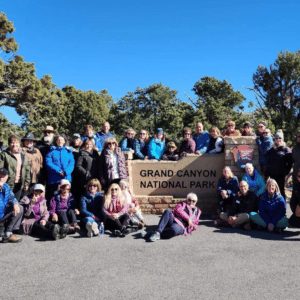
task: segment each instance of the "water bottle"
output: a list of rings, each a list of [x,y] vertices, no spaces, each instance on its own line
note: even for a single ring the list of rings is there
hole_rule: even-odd
[[[102,221],[99,227],[99,237],[105,236],[104,235],[104,225]]]

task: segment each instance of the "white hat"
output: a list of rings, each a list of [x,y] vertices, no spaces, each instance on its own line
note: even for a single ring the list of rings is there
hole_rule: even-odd
[[[45,192],[45,187],[41,184],[35,184],[33,188],[33,190],[43,190],[41,191]]]

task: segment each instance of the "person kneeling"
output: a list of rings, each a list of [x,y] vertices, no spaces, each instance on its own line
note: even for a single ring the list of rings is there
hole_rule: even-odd
[[[249,190],[249,184],[245,181],[241,181],[239,185],[240,190],[237,194],[236,198],[234,201],[229,213],[223,212],[220,215],[220,217],[223,221],[228,222],[229,225],[234,228],[241,225],[244,225],[244,229],[249,230],[251,229],[249,216],[250,212],[256,212],[258,204],[258,198],[254,193]]]
[[[178,204],[172,212],[170,209],[165,210],[162,216],[158,225],[158,229],[150,236],[149,240],[153,242],[161,238],[161,236],[165,238],[171,238],[178,235],[189,235],[193,231],[197,229],[201,213],[200,209],[196,207],[197,199],[198,201],[197,195],[193,193],[188,193],[186,201]]]

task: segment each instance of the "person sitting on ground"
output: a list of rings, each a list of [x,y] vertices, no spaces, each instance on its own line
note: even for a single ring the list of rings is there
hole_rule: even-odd
[[[11,189],[14,194],[15,198],[19,201],[22,195],[27,195],[28,191],[31,181],[30,166],[30,162],[28,157],[22,150],[20,146],[21,142],[19,137],[15,135],[11,135],[8,140],[9,147],[4,151],[0,153],[0,168],[4,168],[8,170],[9,176],[7,182]]]
[[[151,159],[155,159],[160,160],[162,157],[166,149],[165,140],[166,137],[165,136],[162,128],[158,128],[157,131],[157,132],[154,136],[150,141],[148,147],[148,158]]]
[[[223,168],[222,176],[219,180],[218,182],[217,193],[221,213],[226,212],[228,212],[229,207],[231,207],[236,196],[238,191],[239,183],[237,177],[234,176],[230,168],[228,166]],[[222,225],[222,220],[218,219],[214,221],[214,225],[217,226]]]
[[[300,170],[298,170],[297,177],[296,176],[297,182],[293,190],[292,196],[290,202],[290,207],[292,211],[293,214],[292,215],[289,219],[289,225],[292,227],[300,228]]]
[[[147,159],[148,157],[148,145],[149,135],[147,130],[143,130],[142,128],[139,133],[139,138],[135,140],[133,146],[134,154],[134,158],[137,159]]]
[[[99,152],[102,152],[103,148],[104,148],[105,142],[108,138],[114,138],[115,140],[115,136],[109,131],[110,129],[110,125],[107,121],[102,124],[102,131],[97,133],[96,135],[99,140],[99,147],[96,143],[96,147],[97,147]]]
[[[211,154],[216,153],[220,153],[224,152],[224,141],[219,129],[215,126],[210,129],[210,137],[209,146],[207,152]]]
[[[81,213],[83,217],[83,223],[85,224],[87,231],[87,237],[91,238],[93,235],[96,236],[100,233],[98,228],[101,223],[103,218],[102,215],[103,198],[105,197],[100,193],[101,189],[101,185],[98,179],[92,179],[87,183],[85,195],[81,197],[81,203],[80,207]]]
[[[168,150],[163,154],[162,159],[162,160],[167,161],[178,161],[179,159],[179,155],[176,151],[177,148],[174,142],[170,141],[172,142],[168,142],[167,147]]]
[[[62,179],[66,179],[71,182],[72,180],[71,175],[74,169],[75,162],[73,154],[73,150],[67,146],[67,139],[64,134],[60,134],[55,137],[54,144],[56,146],[51,146],[51,150],[47,153],[46,158],[46,165],[48,173],[47,178],[48,176],[48,184],[46,192],[46,198],[48,201],[53,198],[54,193],[57,189]]]
[[[249,122],[245,122],[243,126],[243,129],[241,135],[244,136],[256,136],[255,131],[254,133],[251,127],[251,124]]]
[[[191,154],[195,153],[196,148],[196,144],[194,140],[192,138],[192,131],[190,128],[186,127],[183,130],[183,134],[184,140],[181,144],[179,152],[180,158],[182,158],[186,156],[187,154]]]
[[[76,207],[76,202],[73,196],[70,192],[71,188],[71,184],[68,180],[64,179],[60,182],[58,190],[53,197],[50,202],[50,207],[49,211],[51,218],[52,222],[58,223],[62,227],[62,231],[68,233],[80,232],[80,228],[77,222],[76,215],[79,215],[79,211]],[[66,236],[61,234],[61,239]]]
[[[288,220],[285,215],[286,213],[286,205],[285,201],[283,197],[280,193],[279,187],[277,183],[274,179],[268,179],[266,186],[266,191],[259,197],[258,213],[254,212],[250,213],[250,220],[260,227],[264,228],[268,228],[268,231],[273,232],[274,230],[278,233],[281,233],[284,228],[288,227]]]
[[[236,137],[241,136],[241,135],[240,131],[235,128],[236,125],[234,121],[228,121],[226,125],[227,125],[227,127],[226,131],[221,134],[225,137],[226,136],[232,137]]]
[[[261,174],[265,181],[268,177],[268,173],[267,169],[268,161],[267,154],[269,150],[273,147],[273,139],[270,130],[267,128],[265,128],[262,134],[262,137],[258,137],[256,140],[258,146],[259,154],[259,162],[261,170]]]
[[[86,125],[84,130],[85,134],[81,139],[83,143],[86,139],[93,139],[95,146],[97,150],[97,151],[101,152],[102,151],[102,143],[101,143],[99,138],[96,133],[95,135],[94,133],[94,129],[92,125]],[[101,147],[101,150],[98,149],[100,149]]]
[[[17,235],[13,234],[13,231],[19,230],[20,224],[22,219],[23,211],[23,207],[19,204],[11,190],[10,186],[6,183],[8,179],[8,174],[9,176],[8,170],[4,168],[0,168],[0,237],[2,237],[2,242],[4,243],[8,242],[15,243],[21,242],[22,238],[18,237]]]
[[[196,133],[193,137],[194,142],[195,140],[196,145],[195,154],[199,154],[198,155],[206,153],[208,149],[210,141],[210,137],[208,132],[203,130],[203,124],[200,122],[199,121],[196,125]]]
[[[242,180],[247,182],[250,191],[255,193],[258,197],[265,191],[265,182],[261,175],[255,170],[253,164],[249,163],[248,162],[245,166],[245,170],[246,172],[243,177]]]
[[[134,138],[136,133],[135,132],[132,128],[130,128],[125,131],[125,136],[123,140],[121,141],[120,146],[123,152],[124,151],[128,151],[133,150],[134,146]]]
[[[284,141],[283,134],[282,130],[279,130],[275,136],[275,142],[272,148],[268,151],[267,156],[268,166],[267,171],[269,176],[273,179],[275,179],[280,189],[280,192],[284,199],[286,199],[285,190],[285,178],[291,170],[293,162],[292,151],[289,147],[287,147]]]
[[[126,180],[121,180],[119,184],[120,187],[125,199],[125,201],[128,206],[128,212],[130,217],[130,221],[132,225],[137,225],[140,229],[144,227],[146,223],[142,215],[141,210],[137,201],[133,199],[129,189],[128,184]]]
[[[196,194],[192,193],[188,193],[186,201],[178,204],[173,211],[169,209],[165,210],[160,220],[158,225],[158,229],[150,236],[149,241],[153,242],[160,239],[161,237],[166,238],[171,238],[178,235],[188,235],[197,230],[200,217],[201,211],[196,205],[198,199]],[[141,233],[143,237],[147,237],[147,233],[145,231]]]
[[[33,188],[33,195],[23,197],[20,202],[24,208],[24,218],[21,224],[23,234],[28,235],[28,234],[45,238],[51,238],[55,240],[65,236],[65,232],[63,230],[58,224],[54,224],[48,220],[49,218],[49,214],[46,203],[45,194],[45,187],[41,184],[35,184]]]
[[[31,133],[27,133],[23,139],[22,138],[23,145],[22,149],[29,159],[30,163],[31,181],[31,186],[32,186],[39,181],[40,172],[43,167],[43,158],[41,153],[38,149],[34,147],[35,141],[34,135]]]
[[[105,228],[112,230],[116,236],[124,236],[129,232],[127,229],[130,221],[130,217],[128,213],[128,206],[126,203],[125,198],[123,194],[119,185],[114,182],[109,188],[105,196],[104,200],[103,211],[103,215],[105,219]]]
[[[103,152],[102,150],[99,162],[100,181],[105,191],[107,190],[109,186],[113,183],[119,183],[120,180],[123,179],[127,180],[127,173],[126,162],[124,154],[120,147],[118,147],[117,141],[113,138],[108,138],[105,142]]]
[[[258,198],[254,193],[249,190],[249,184],[245,181],[241,181],[239,185],[239,190],[228,213],[223,211],[220,215],[220,219],[224,221],[224,224],[228,224],[234,228],[238,226],[243,225],[244,229],[249,230],[251,229],[249,214],[252,212],[257,212],[258,204]]]

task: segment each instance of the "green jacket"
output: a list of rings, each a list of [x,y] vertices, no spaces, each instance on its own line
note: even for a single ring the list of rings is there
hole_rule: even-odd
[[[6,149],[6,150],[0,153],[0,168],[4,168],[8,169],[9,175],[7,183],[11,188],[13,190],[15,182],[16,173],[17,161],[16,157],[13,155],[9,148]],[[31,182],[30,166],[30,162],[28,158],[22,150],[21,151],[22,166],[21,173],[21,189],[23,189],[25,185],[29,186]]]

